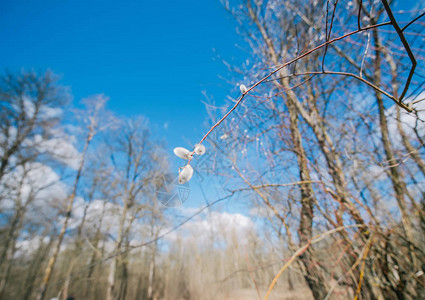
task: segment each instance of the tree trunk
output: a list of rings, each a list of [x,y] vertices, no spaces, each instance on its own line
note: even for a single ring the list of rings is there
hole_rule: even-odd
[[[314,213],[314,194],[310,181],[311,181],[310,174],[308,169],[306,155],[302,143],[302,137],[298,127],[298,114],[292,103],[287,102],[290,119],[291,138],[294,144],[294,149],[297,156],[300,180],[307,183],[300,185],[301,206],[300,219],[300,223],[298,231],[301,246],[307,244],[312,238],[312,228]],[[329,287],[322,270],[317,263],[317,258],[314,254],[313,248],[309,247],[300,257],[300,259],[304,265],[305,268],[304,277],[312,292],[315,299],[323,299],[326,297]]]
[[[52,255],[49,260],[48,264],[45,270],[43,280],[39,289],[38,294],[36,298],[38,300],[43,300],[46,294],[47,290],[50,280],[57,258],[59,254],[60,248],[66,232],[69,220],[71,216],[74,201],[76,196],[77,188],[82,172],[84,164],[85,157],[90,143],[93,137],[94,132],[89,132],[84,147],[82,156],[74,184],[73,191],[71,195],[68,199],[65,220],[60,232],[56,246]]]
[[[415,270],[417,265],[412,242],[413,241],[412,226],[409,216],[407,212],[407,208],[404,196],[406,193],[407,189],[398,168],[397,161],[394,157],[394,155],[390,140],[387,119],[385,115],[385,109],[381,93],[375,92],[376,99],[378,104],[379,122],[381,133],[381,138],[386,159],[389,166],[390,179],[401,214],[402,227],[409,243],[409,254],[412,265]],[[373,33],[376,59],[375,60],[375,71],[374,76],[375,80],[374,85],[381,86],[381,46],[377,30],[374,28]]]
[[[50,250],[53,243],[53,237],[51,237],[48,244],[43,246],[42,244],[39,249],[38,249],[31,267],[30,268],[26,278],[25,283],[23,286],[25,287],[24,295],[22,299],[31,299],[30,295],[31,296],[35,287],[37,283],[37,278],[39,278],[39,273],[42,265],[47,257],[49,250]]]
[[[147,295],[147,299],[149,300],[153,300],[153,289],[155,270],[155,261],[157,245],[157,242],[155,241],[152,247],[151,259],[149,263],[148,285]],[[157,238],[158,234],[156,234],[155,236],[155,240]]]
[[[109,271],[108,279],[107,282],[108,286],[107,287],[106,300],[114,300],[115,280],[116,265],[117,261],[115,257],[112,261]]]
[[[286,103],[289,112],[290,122],[291,137],[294,147],[294,151],[297,157],[300,180],[307,183],[300,185],[301,207],[299,232],[300,242],[301,245],[307,244],[312,239],[312,228],[314,213],[314,193],[311,184],[307,181],[311,181],[310,174],[307,165],[307,161],[304,149],[302,145],[302,137],[298,127],[298,113],[292,100],[290,99]],[[315,299],[323,299],[327,294],[329,287],[322,271],[316,262],[317,258],[315,257],[313,248],[309,247],[300,257],[305,268],[304,277],[308,285],[312,292]],[[271,39],[267,36],[267,31],[259,21],[257,16],[252,9],[248,0],[248,9],[251,17],[259,29],[266,44],[269,55],[272,61],[273,65],[279,64],[278,57]],[[289,87],[288,79],[281,79],[280,83],[285,88]],[[281,71],[279,75],[283,78],[285,78],[285,72]]]

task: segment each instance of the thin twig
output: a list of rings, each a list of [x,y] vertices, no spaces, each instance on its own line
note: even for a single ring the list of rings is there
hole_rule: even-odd
[[[277,282],[277,281],[279,278],[283,273],[291,264],[296,258],[304,253],[308,248],[311,244],[311,242],[310,242],[305,245],[297,250],[288,261],[280,270],[276,275],[273,280],[269,287],[269,288],[264,298],[264,300],[267,300],[269,297],[272,290]]]
[[[235,105],[217,122],[216,122],[204,136],[199,143],[200,145],[207,138],[209,134],[227,118],[240,104],[246,95],[252,90],[278,72],[284,68],[318,50],[324,47],[337,41],[341,40],[358,33],[364,31],[384,26],[391,25],[391,21],[372,25],[345,34],[341,36],[328,41],[320,45],[315,47],[304,53],[285,63],[281,65],[276,67],[276,69],[272,71],[267,75],[248,88],[247,91],[238,98],[237,99]],[[356,78],[364,82],[365,80],[353,74],[349,75]],[[406,110],[410,111],[405,104],[403,106],[401,102],[397,102]],[[394,100],[396,100],[395,98],[387,93],[383,93],[387,96]],[[322,73],[318,72],[315,74],[326,74],[326,72]],[[190,165],[191,159],[188,162]],[[346,73],[347,76],[350,73]],[[372,83],[367,83],[370,85]]]
[[[352,77],[368,85],[379,92],[383,94],[392,100],[396,102],[399,106],[403,108],[409,112],[412,112],[412,109],[405,104],[401,102],[395,97],[389,93],[383,90],[374,84],[363,78],[359,76],[352,73],[345,72],[329,71],[313,71],[311,72],[305,72],[287,75],[286,77],[298,76],[311,75],[315,74],[318,75],[322,74],[325,75],[339,75]],[[273,80],[277,80],[282,78],[281,77],[273,79]]]
[[[338,0],[336,0],[334,3],[334,7],[330,25],[329,32],[327,32],[326,33],[326,41],[329,41],[331,34],[333,26],[334,19],[337,5],[338,4]],[[322,60],[322,71],[324,71],[324,67],[325,59],[327,53],[328,47],[328,45],[326,45],[324,52],[324,54]],[[327,31],[327,20],[326,22],[326,31]],[[329,0],[327,3],[328,6],[329,2]]]
[[[272,290],[276,284],[278,279],[283,273],[292,263],[295,259],[301,255],[307,250],[309,246],[322,240],[328,236],[339,231],[344,230],[350,228],[354,228],[363,227],[366,225],[357,224],[355,225],[342,226],[318,235],[311,240],[303,246],[298,249],[291,257],[288,261],[280,270],[276,275],[273,280],[269,287],[268,291],[264,298],[264,300],[268,299],[270,295]]]
[[[83,273],[87,271],[91,268],[99,264],[101,264],[117,256],[128,252],[134,249],[144,247],[152,244],[162,239],[168,235],[175,231],[210,207],[233,196],[233,192],[208,204],[199,209],[199,210],[169,230],[160,235],[155,238],[143,243],[136,245],[132,246],[128,246],[128,247],[120,251],[118,251],[98,261],[88,265],[79,271],[71,274],[71,278],[74,278]],[[62,284],[67,278],[60,278],[50,284],[51,285],[58,285]]]
[[[405,86],[401,95],[399,98],[400,104],[403,99],[408,89],[415,70],[417,63],[414,55],[412,51],[411,50],[410,46],[405,37],[402,30],[399,26],[393,15],[392,11],[387,1],[385,0],[381,0],[387,13],[392,25],[396,31],[411,61],[412,65],[408,78],[407,78]]]
[[[253,190],[265,188],[281,187],[285,187],[297,185],[308,184],[314,183],[318,183],[322,184],[322,182],[320,181],[312,180],[309,180],[305,181],[301,181],[283,184],[266,184],[255,186],[251,186],[248,188],[239,188],[241,189],[231,190],[234,192],[249,190]]]
[[[361,28],[361,12],[363,4],[363,2],[362,4],[363,0],[360,0],[359,3],[359,7],[357,20],[358,24],[358,30],[362,29]]]
[[[425,14],[425,12],[424,12],[412,20],[400,30],[403,32],[406,29],[412,24],[420,18],[424,16]]]
[[[371,39],[370,40],[371,32],[372,31],[368,31],[367,34],[367,43],[366,47],[362,60],[360,68],[360,77],[364,77],[362,76],[363,68],[364,64],[367,56],[370,45]],[[371,5],[370,13],[368,14],[372,15],[373,9],[373,5]]]
[[[356,294],[354,298],[354,300],[357,300],[361,290],[361,287],[364,275],[365,266],[366,262],[366,258],[369,251],[371,247],[372,243],[372,234],[370,238],[368,241],[362,258],[362,262],[360,274],[359,281],[357,288]]]

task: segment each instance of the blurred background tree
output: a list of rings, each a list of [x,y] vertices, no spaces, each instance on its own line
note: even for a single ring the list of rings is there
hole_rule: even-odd
[[[239,24],[238,32],[246,41],[247,60],[243,66],[226,63],[231,73],[229,81],[232,86],[246,84],[248,91],[235,100],[231,96],[221,108],[211,101],[206,106],[209,116],[206,128],[221,122],[207,137],[207,154],[193,161],[196,178],[212,179],[222,196],[199,208],[165,206],[158,201],[157,191],[163,189],[168,175],[174,173],[165,143],[145,117],[122,118],[106,109],[107,97],[103,95],[90,96],[73,110],[70,91],[60,84],[55,73],[22,72],[2,75],[0,89],[0,299],[116,299],[419,299],[425,295],[425,211],[425,195],[423,59],[424,40],[423,6],[403,11],[391,10],[386,1],[340,1],[244,0],[222,2],[223,6]],[[231,202],[239,207],[241,211],[232,211],[226,206]],[[418,64],[411,77],[412,54]],[[219,119],[235,107],[227,119]]]

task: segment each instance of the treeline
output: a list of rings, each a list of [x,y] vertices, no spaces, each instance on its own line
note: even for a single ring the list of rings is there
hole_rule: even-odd
[[[242,291],[256,295],[255,289],[264,290],[277,270],[282,257],[275,253],[273,244],[264,245],[251,220],[245,216],[208,210],[175,232],[171,229],[197,211],[192,209],[166,207],[158,201],[157,191],[164,188],[164,175],[170,172],[163,142],[155,137],[147,120],[141,117],[131,119],[119,118],[106,109],[107,97],[99,95],[85,99],[79,104],[71,103],[67,89],[62,87],[53,73],[20,72],[6,74],[1,78],[0,89],[1,104],[0,143],[1,149],[0,206],[0,299],[66,299],[70,297],[77,299],[204,299],[208,297],[216,299]],[[292,278],[291,289],[303,284]]]
[[[73,111],[66,89],[62,88],[51,73],[36,74],[32,72],[4,75],[0,85],[0,299],[48,299],[52,297],[86,299],[309,299],[418,299],[425,296],[425,186],[423,72],[424,24],[421,20],[419,7],[403,11],[391,10],[385,0],[379,2],[257,1],[223,2],[224,6],[237,19],[249,58],[243,66],[230,67],[233,76],[249,90],[233,113],[207,137],[207,162],[194,166],[195,170],[221,183],[225,197],[177,229],[172,229],[199,211],[184,207],[170,209],[158,202],[157,191],[164,187],[164,176],[172,171],[163,145],[144,118],[125,119],[116,117],[105,108],[106,98],[102,95],[88,98]],[[236,103],[230,100],[226,107],[207,106],[212,126]],[[245,215],[220,211],[230,202],[238,205]],[[418,64],[411,77],[412,54]],[[284,67],[283,63],[299,56],[303,57]],[[317,45],[321,47],[302,56]],[[402,38],[411,46],[408,50]]]

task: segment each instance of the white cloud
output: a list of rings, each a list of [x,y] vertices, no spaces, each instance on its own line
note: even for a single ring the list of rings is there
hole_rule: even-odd
[[[414,113],[409,113],[403,109],[400,109],[400,121],[405,132],[409,137],[416,139],[416,135],[414,131],[415,126],[419,133],[422,137],[425,133],[425,101],[421,101],[413,105],[417,113],[417,117]],[[392,138],[392,142],[396,145],[401,145],[401,137],[397,125],[397,115],[396,111],[397,105],[395,104],[386,111],[386,115],[388,118],[388,128]],[[425,98],[425,92],[423,92],[415,98],[419,99]],[[407,103],[412,101],[408,100],[404,101]]]
[[[11,172],[4,176],[0,190],[4,197],[0,203],[0,209],[6,212],[12,213],[18,200],[21,205],[27,205],[25,217],[25,223],[44,223],[47,216],[52,217],[56,216],[58,210],[63,210],[68,193],[68,186],[62,182],[60,176],[50,167],[37,162],[32,162],[16,168]]]
[[[54,118],[58,118],[62,116],[63,112],[64,111],[60,108],[54,108],[46,106],[42,106],[40,110],[40,118],[44,120]]]
[[[254,224],[250,218],[238,213],[231,213],[214,211],[209,213],[203,213],[187,223],[177,230],[164,237],[170,241],[175,241],[176,239],[181,238],[195,242],[199,245],[210,245],[212,240],[221,243],[229,243],[235,239],[240,243],[245,243],[249,234],[255,230]],[[170,229],[164,228],[162,232],[166,232]],[[218,237],[222,237],[222,239],[216,238]]]
[[[7,132],[5,132],[5,134],[3,134],[3,132],[0,132],[0,142],[1,144],[5,143],[7,145],[4,145],[10,147],[16,137],[17,131],[16,127],[12,126],[10,126],[7,128]],[[6,134],[7,135],[7,139],[5,135]],[[0,151],[4,149],[2,149],[0,148]],[[0,152],[1,153],[3,152]]]
[[[66,194],[64,191],[66,186],[60,182],[60,178],[53,169],[43,164],[35,162],[16,167],[13,172],[9,173],[4,177],[3,188],[7,187],[7,192],[14,191],[19,192],[21,199],[27,199],[31,197],[40,198],[49,198],[54,194],[57,196]]]
[[[377,180],[386,180],[387,178],[386,172],[384,167],[376,165],[369,165],[367,168],[367,172],[364,173],[365,178],[372,180],[370,181]]]
[[[41,120],[46,120],[59,117],[63,114],[63,110],[60,108],[50,107],[46,105],[41,105],[38,114],[38,118]],[[33,103],[37,100],[31,98],[27,96],[24,96],[23,99],[24,106],[24,110],[27,116],[31,118],[34,115],[35,111],[35,104]]]
[[[63,136],[59,138],[53,138],[48,140],[44,140],[39,136],[35,136],[34,140],[40,152],[46,152],[51,154],[54,158],[70,167],[75,170],[79,167],[82,157],[81,153],[77,150],[71,142],[74,139],[71,137]]]
[[[49,237],[47,236],[43,237],[41,236],[37,236],[30,239],[26,239],[18,240],[16,244],[17,251],[15,253],[15,257],[18,257],[22,255],[29,255],[33,253],[34,251],[38,250],[40,246],[44,243],[45,244],[49,242]]]
[[[24,96],[23,99],[24,106],[24,110],[28,117],[31,118],[34,114],[35,110],[35,106],[33,102],[30,97]]]

